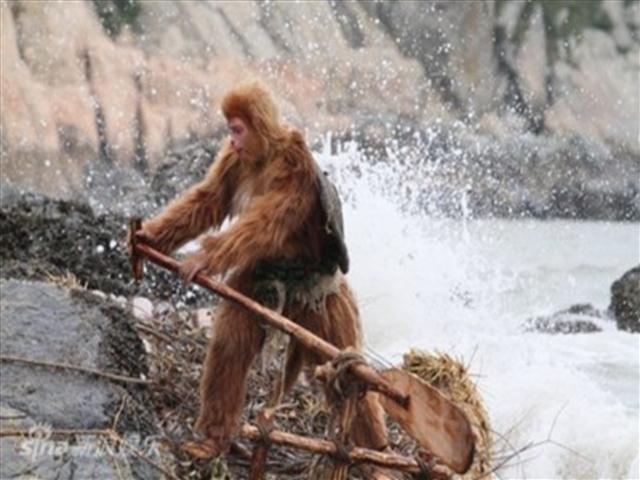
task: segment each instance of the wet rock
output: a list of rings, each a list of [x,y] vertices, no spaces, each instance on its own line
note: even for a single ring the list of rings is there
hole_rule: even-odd
[[[588,304],[577,304],[548,316],[542,316],[528,319],[524,325],[525,331],[553,334],[563,334],[590,333],[602,331],[601,327],[598,323],[608,319],[606,312],[601,311]]]
[[[640,197],[637,184],[632,180],[637,174],[637,158],[632,155],[617,154],[607,145],[573,136],[547,139],[538,136],[529,135],[507,140],[498,144],[473,136],[462,136],[456,142],[463,153],[460,160],[467,168],[462,170],[461,179],[471,185],[469,196],[469,206],[475,216],[480,216],[591,219],[609,219],[621,221],[635,221],[640,219]]]
[[[88,204],[96,214],[118,213],[127,217],[146,217],[158,208],[148,186],[148,180],[143,172],[130,167],[122,167],[118,165],[101,162],[93,162],[85,170],[84,189],[81,193],[74,197],[77,201]]]
[[[0,206],[0,274],[5,277],[47,280],[51,276],[71,279],[70,274],[82,285],[111,294],[132,297],[138,295],[153,299],[163,299],[190,304],[211,304],[212,296],[193,286],[185,287],[177,277],[168,272],[148,265],[144,281],[137,283],[132,282],[127,250],[124,244],[128,222],[126,217],[114,213],[98,215],[87,205],[83,203],[50,199],[34,194],[23,194],[19,196],[6,194]]]
[[[0,283],[2,354],[4,359],[0,366],[0,405],[2,429],[27,429],[27,437],[10,436],[0,439],[3,456],[0,477],[7,478],[28,474],[43,478],[115,478],[119,468],[131,478],[157,478],[161,477],[148,464],[121,450],[106,437],[98,435],[52,435],[51,430],[98,430],[112,428],[118,415],[116,429],[121,436],[140,442],[157,434],[154,412],[148,409],[149,393],[142,384],[120,383],[81,372],[8,361],[7,357],[71,365],[138,378],[148,373],[144,351],[129,316],[119,307],[87,292],[69,290],[52,284],[1,279]]]
[[[601,310],[597,309],[590,304],[577,304],[572,306],[567,309],[560,312],[559,313],[567,314],[582,315],[588,316],[596,318],[604,319],[608,318],[606,312]]]
[[[205,140],[184,145],[169,152],[158,169],[154,174],[150,182],[150,194],[153,198],[156,205],[161,208],[191,186],[203,179],[213,162],[220,146],[219,141]]]
[[[0,466],[0,478],[41,479],[53,479],[66,478],[74,480],[120,478],[158,479],[163,478],[158,471],[104,436],[88,435],[54,435],[54,430],[46,423],[40,422],[22,411],[0,404],[0,429],[5,430],[18,430],[27,432],[25,436],[8,436],[0,438],[0,449],[2,453],[2,462]],[[159,443],[152,437],[143,438],[136,432],[126,432],[122,435],[126,442],[137,448],[152,460],[158,461]]]
[[[529,134],[507,137],[499,141],[462,126],[434,125],[418,130],[408,130],[400,140],[389,141],[386,147],[364,154],[371,162],[400,160],[411,167],[402,171],[397,187],[403,192],[407,191],[407,202],[423,208],[430,214],[455,217],[467,215],[472,217],[602,219],[621,221],[637,221],[640,217],[640,188],[637,182],[638,158],[632,155],[616,152],[608,145],[576,136],[549,138]]]
[[[613,283],[611,287],[611,302],[609,308],[610,312],[614,315],[619,329],[634,332],[640,332],[640,266],[636,266],[627,272],[620,278]]]

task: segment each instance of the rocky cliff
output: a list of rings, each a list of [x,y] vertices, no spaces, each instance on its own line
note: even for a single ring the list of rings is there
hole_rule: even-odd
[[[217,105],[223,92],[237,81],[257,76],[274,89],[289,120],[307,129],[310,139],[330,130],[344,136],[355,129],[366,142],[379,142],[402,127],[415,132],[455,125],[464,146],[479,140],[492,146],[490,162],[505,171],[514,168],[527,178],[529,147],[539,153],[548,140],[561,144],[547,164],[558,165],[554,177],[586,176],[577,190],[594,183],[596,195],[607,189],[625,198],[624,214],[602,214],[595,217],[637,218],[640,210],[638,196],[639,140],[640,4],[636,1],[543,1],[491,0],[468,2],[203,2],[116,0],[104,1],[32,2],[15,0],[1,3],[2,174],[9,182],[50,195],[68,197],[84,191],[94,166],[124,165],[143,174],[157,167],[170,147],[189,141],[219,136],[222,124]],[[578,160],[578,172],[573,172],[579,152],[563,153],[569,139],[581,145],[586,144],[599,172],[589,173],[589,166]],[[481,214],[491,210],[487,192],[481,191],[476,200]],[[494,148],[521,138],[528,139],[515,151]],[[548,166],[531,174],[538,177],[548,171]],[[550,196],[555,183],[541,194]]]

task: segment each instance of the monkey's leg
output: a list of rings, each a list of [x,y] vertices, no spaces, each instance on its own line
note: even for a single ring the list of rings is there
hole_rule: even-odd
[[[222,449],[228,438],[238,429],[245,400],[245,383],[247,374],[252,362],[261,349],[264,339],[264,332],[250,314],[240,307],[223,301],[219,307],[213,326],[213,331],[204,365],[204,371],[200,387],[201,402],[200,415],[195,427],[218,447]],[[239,285],[233,285],[236,289]]]
[[[326,314],[307,309],[299,324],[343,350],[348,347],[353,347],[357,350],[361,349],[362,338],[358,310],[355,300],[347,284],[343,282],[338,292],[326,297]],[[378,400],[377,394],[369,391],[362,400],[357,403],[357,412],[352,424],[351,433],[351,439],[358,446],[381,450],[387,446],[387,434],[384,411]],[[315,364],[321,363],[320,359],[310,354],[308,363]]]

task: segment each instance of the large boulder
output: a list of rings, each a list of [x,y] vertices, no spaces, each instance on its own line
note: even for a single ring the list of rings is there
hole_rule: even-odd
[[[614,282],[611,287],[611,301],[609,309],[615,317],[619,329],[634,332],[640,332],[640,265],[626,272],[623,276]]]
[[[158,473],[146,463],[112,445],[110,454],[107,446],[113,439],[101,434],[87,432],[114,428],[121,437],[136,438],[138,442],[157,434],[153,409],[148,409],[150,394],[144,384],[132,381],[117,382],[107,378],[53,366],[39,366],[18,361],[24,360],[96,370],[140,380],[148,373],[144,348],[133,326],[131,317],[120,307],[82,290],[69,290],[53,284],[1,279],[0,284],[1,325],[0,402],[3,430],[28,431],[27,437],[5,435],[0,441],[3,459],[0,469],[0,478],[13,478],[28,473],[39,478],[116,478],[120,469],[131,478],[159,478]],[[59,430],[80,430],[78,437],[70,433],[56,435]]]

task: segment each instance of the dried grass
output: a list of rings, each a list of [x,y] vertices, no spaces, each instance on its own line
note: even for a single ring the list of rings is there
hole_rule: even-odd
[[[76,275],[69,271],[67,271],[63,274],[58,274],[47,272],[45,274],[47,281],[48,281],[58,286],[71,290],[86,290],[87,286],[86,282],[84,283],[76,277]]]

